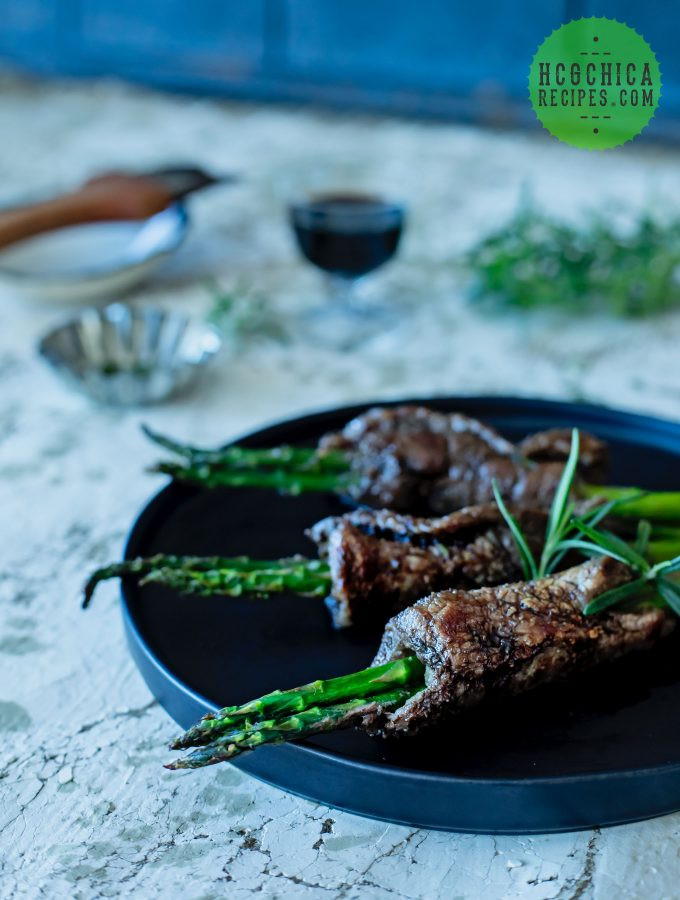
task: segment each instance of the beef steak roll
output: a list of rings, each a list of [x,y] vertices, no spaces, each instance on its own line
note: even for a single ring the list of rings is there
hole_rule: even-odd
[[[394,712],[380,715],[367,724],[380,734],[412,733],[462,708],[476,704],[491,692],[518,693],[635,650],[646,649],[673,629],[676,619],[671,613],[659,608],[604,612],[585,617],[582,610],[593,598],[636,577],[630,568],[608,557],[598,557],[561,572],[538,580],[470,590],[445,590],[425,597],[387,622],[374,665],[414,654],[426,665],[425,687]]]

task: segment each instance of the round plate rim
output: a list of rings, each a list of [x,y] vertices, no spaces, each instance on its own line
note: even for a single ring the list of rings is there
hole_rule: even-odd
[[[464,407],[488,406],[501,408],[511,408],[520,403],[527,411],[548,412],[575,411],[578,415],[600,423],[604,420],[615,422],[622,419],[636,423],[645,429],[671,433],[680,439],[680,424],[664,418],[604,405],[585,402],[506,395],[455,395],[438,394],[434,395],[391,399],[375,399],[342,406],[323,406],[301,414],[272,420],[254,431],[247,431],[222,445],[223,447],[266,437],[269,432],[293,423],[303,425],[345,414],[350,418],[372,407],[379,406],[390,407],[406,405],[421,405],[436,408],[438,404],[457,405]],[[461,412],[467,412],[462,407]]]

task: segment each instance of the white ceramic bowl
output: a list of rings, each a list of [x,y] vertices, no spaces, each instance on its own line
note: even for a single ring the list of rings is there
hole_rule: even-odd
[[[180,245],[186,235],[188,220],[186,210],[179,204],[174,204],[144,221],[98,222],[55,230],[14,244],[0,251],[0,283],[6,292],[18,297],[46,303],[64,302],[77,303],[113,296],[133,287],[155,270],[166,257]]]

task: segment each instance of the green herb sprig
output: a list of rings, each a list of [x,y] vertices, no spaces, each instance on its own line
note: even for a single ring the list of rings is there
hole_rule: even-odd
[[[610,532],[593,528],[579,519],[574,519],[575,526],[588,540],[580,540],[567,542],[586,555],[607,555],[624,563],[639,574],[639,578],[599,595],[585,607],[584,614],[588,615],[596,613],[616,605],[649,586],[653,586],[670,608],[680,617],[680,586],[667,576],[680,570],[680,556],[651,565],[639,551],[639,546],[632,547]]]
[[[622,500],[611,500],[581,517],[574,516],[574,505],[570,498],[579,456],[579,431],[573,428],[570,452],[550,508],[543,551],[540,560],[536,560],[516,520],[507,507],[494,480],[493,487],[495,500],[516,542],[527,581],[537,579],[553,572],[567,553],[573,549],[587,556],[608,556],[625,564],[640,576],[636,579],[599,595],[584,608],[584,615],[590,615],[612,607],[652,586],[669,607],[680,617],[680,585],[668,576],[680,570],[680,556],[651,564],[646,557],[652,532],[650,524],[645,519],[639,522],[634,547],[613,533],[597,526]]]
[[[524,203],[508,223],[482,240],[466,254],[464,263],[474,276],[474,299],[509,308],[530,309],[540,307],[561,308],[571,313],[607,310],[617,315],[639,317],[657,313],[680,304],[680,283],[676,277],[680,259],[680,218],[664,223],[649,215],[642,215],[627,233],[621,233],[609,222],[596,217],[580,228],[554,221]]]
[[[290,336],[287,332],[280,314],[270,300],[243,283],[237,283],[230,289],[223,287],[216,281],[209,281],[206,286],[211,295],[211,304],[206,316],[207,322],[219,330],[223,337],[239,348],[251,341],[265,339],[282,344],[290,343]]]
[[[576,474],[580,449],[579,429],[573,429],[570,451],[552,502],[549,513],[544,544],[540,559],[536,560],[522,532],[518,523],[509,510],[502,497],[496,480],[491,483],[495,500],[517,545],[525,576],[528,580],[542,577],[553,572],[569,549],[573,549],[573,541],[569,541],[570,536],[577,533],[576,523],[573,519],[575,507],[571,499],[573,482]],[[610,501],[594,509],[581,518],[587,525],[594,526],[613,510],[618,501]]]

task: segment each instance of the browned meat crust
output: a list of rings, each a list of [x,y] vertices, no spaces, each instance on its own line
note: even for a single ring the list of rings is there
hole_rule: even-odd
[[[566,461],[571,447],[571,429],[567,428],[563,429],[554,428],[529,435],[518,443],[517,447],[522,456],[536,462]],[[588,480],[597,481],[602,479],[606,471],[608,460],[608,449],[606,444],[598,438],[585,432],[580,432],[580,446],[579,463],[581,474]]]
[[[637,612],[611,612],[584,618],[581,611],[592,598],[635,577],[629,568],[609,558],[599,558],[531,583],[519,583],[470,591],[456,590],[432,594],[395,616],[386,626],[375,664],[415,653],[427,667],[425,688],[396,711],[368,724],[384,733],[413,732],[447,714],[480,701],[490,692],[519,693],[577,670],[647,647],[673,630],[675,619],[661,608]]]
[[[307,534],[318,544],[320,557],[327,559],[331,569],[332,591],[327,603],[336,627],[346,627],[352,624],[383,624],[389,617],[429,592],[445,588],[500,584],[521,577],[522,569],[516,546],[495,504],[464,509],[444,517],[433,519],[420,519],[383,510],[357,509],[343,516],[325,519],[315,525]],[[546,523],[546,513],[539,510],[517,511],[518,519],[533,551],[540,552]]]
[[[372,505],[400,510],[445,513],[462,507],[487,503],[492,500],[491,482],[496,477],[505,500],[527,507],[549,506],[562,471],[566,438],[563,431],[555,430],[534,435],[519,448],[506,440],[491,427],[461,414],[440,413],[417,405],[390,408],[376,407],[350,421],[341,432],[327,435],[319,442],[322,449],[340,449],[350,454],[358,482],[351,492],[355,499]],[[600,441],[588,435],[582,435],[585,450],[582,474],[587,476],[589,469],[603,462],[604,448]]]

